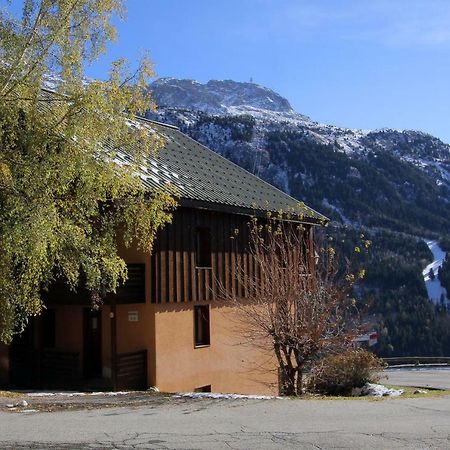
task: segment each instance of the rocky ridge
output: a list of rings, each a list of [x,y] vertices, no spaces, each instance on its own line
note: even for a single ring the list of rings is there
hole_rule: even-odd
[[[450,252],[450,146],[438,139],[420,131],[387,129],[377,130],[357,130],[320,123],[293,110],[288,101],[269,89],[249,83],[239,83],[232,81],[213,81],[203,84],[190,80],[172,79],[157,80],[151,87],[159,109],[148,117],[178,126],[185,133],[333,219],[328,230],[339,254],[351,257],[362,235],[373,242],[366,262],[367,274],[354,293],[380,337],[375,350],[380,356],[447,356],[450,345],[450,304],[433,304],[427,294],[422,271],[431,260],[431,253],[423,238],[435,239]]]
[[[345,128],[320,123],[294,111],[289,101],[270,89],[253,83],[242,83],[229,80],[221,81],[213,80],[203,84],[190,80],[164,78],[156,81],[150,86],[159,108],[156,113],[148,113],[149,117],[178,126],[184,132],[250,171],[341,222],[372,226],[382,226],[419,235],[423,233],[440,233],[443,228],[450,225],[450,213],[442,212],[442,204],[450,203],[450,146],[437,138],[419,131],[386,129],[370,131]]]

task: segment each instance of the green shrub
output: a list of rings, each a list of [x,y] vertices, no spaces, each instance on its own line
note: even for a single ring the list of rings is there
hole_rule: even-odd
[[[374,382],[378,381],[380,372],[384,369],[385,365],[383,361],[367,350],[359,349],[349,349],[341,353],[328,355],[319,361],[313,366],[307,381],[307,391],[328,395],[349,395],[353,388],[359,388],[370,382]]]

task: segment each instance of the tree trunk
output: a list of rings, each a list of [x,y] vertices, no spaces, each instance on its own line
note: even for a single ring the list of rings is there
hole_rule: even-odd
[[[297,396],[302,395],[302,371],[298,365],[294,367],[288,351],[279,344],[275,343],[274,346],[275,353],[279,364],[279,395],[284,396]]]
[[[288,365],[284,365],[280,367],[280,384],[279,389],[280,395],[285,396],[297,396],[296,381],[296,375],[297,369],[293,368]]]

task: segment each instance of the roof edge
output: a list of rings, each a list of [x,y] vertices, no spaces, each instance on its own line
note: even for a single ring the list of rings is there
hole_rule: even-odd
[[[211,152],[213,152],[220,158],[224,160],[243,171],[244,171],[251,176],[257,178],[262,182],[267,185],[272,189],[276,190],[293,200],[294,202],[301,203],[301,201],[295,198],[268,182],[254,174],[253,174],[246,169],[242,167],[206,146],[200,142],[194,139],[176,127],[168,126],[175,129],[181,134],[189,140],[192,141],[198,145]],[[328,222],[331,220],[326,217],[306,204],[305,203],[305,207],[321,218],[315,218],[309,216],[311,220],[317,220],[319,223],[324,220]],[[264,211],[268,212],[271,210],[266,210]]]
[[[137,115],[136,114],[135,118],[140,121],[152,124],[154,124],[171,129],[174,129],[181,132],[179,128],[177,126],[165,123],[150,119]]]
[[[242,207],[220,203],[203,201],[204,200],[196,200],[180,197],[178,200],[179,207],[182,207],[196,209],[203,209],[211,211],[235,214],[240,215],[260,217],[267,218],[267,213],[276,213],[276,211],[265,210],[261,209],[256,209]],[[302,223],[312,225],[321,225],[323,226],[328,224],[330,220],[324,216],[321,218],[316,218],[305,215],[301,220],[295,213],[288,216],[287,212],[286,214],[283,214],[283,220],[287,220],[293,222]]]

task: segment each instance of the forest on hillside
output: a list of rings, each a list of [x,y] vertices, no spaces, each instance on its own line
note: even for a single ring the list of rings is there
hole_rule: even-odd
[[[365,263],[366,277],[356,288],[354,293],[360,307],[379,334],[379,341],[373,350],[380,356],[449,356],[450,342],[450,307],[442,303],[435,305],[429,300],[421,270],[431,261],[431,253],[424,241],[413,236],[386,230],[372,230],[364,229],[365,238],[370,240],[372,244]],[[329,232],[334,238],[341,254],[350,256],[360,237],[360,232],[352,228],[339,226],[330,228]],[[440,273],[444,285],[450,274],[450,260],[448,257]]]
[[[431,261],[432,255],[422,238],[438,239],[442,248],[450,252],[450,208],[444,206],[450,194],[448,186],[437,178],[440,174],[411,163],[411,158],[437,157],[444,167],[450,168],[449,161],[444,161],[446,146],[433,137],[417,133],[410,135],[392,131],[374,132],[364,138],[360,150],[356,152],[346,152],[339,140],[324,142],[308,129],[279,121],[260,121],[248,114],[217,116],[190,109],[174,108],[162,109],[154,118],[176,125],[184,132],[239,165],[299,199],[329,217],[333,225],[327,228],[343,256],[349,257],[363,232],[373,243],[366,263],[367,277],[356,287],[355,294],[361,307],[381,336],[375,350],[381,356],[450,356],[450,316],[447,305],[434,305],[428,298],[421,270]],[[449,262],[438,275],[444,284],[448,282]]]

